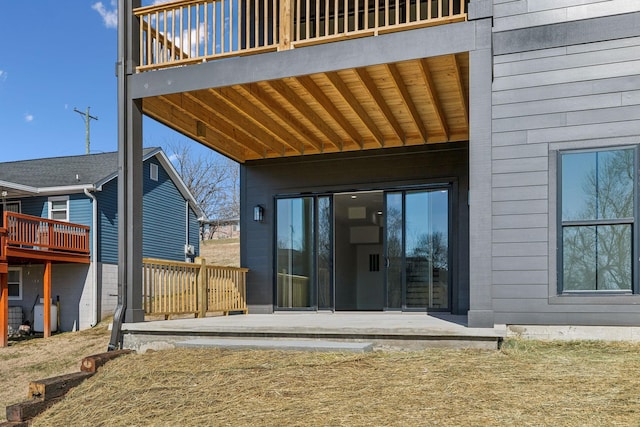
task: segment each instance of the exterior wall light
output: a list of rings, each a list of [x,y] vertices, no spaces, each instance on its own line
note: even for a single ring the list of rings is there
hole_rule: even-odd
[[[254,207],[254,211],[253,220],[257,222],[262,222],[264,217],[264,209],[261,205],[257,205]]]

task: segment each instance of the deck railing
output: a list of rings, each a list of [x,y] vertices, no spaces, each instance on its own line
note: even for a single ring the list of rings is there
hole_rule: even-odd
[[[203,62],[224,57],[246,55],[269,51],[290,49],[300,45],[326,43],[346,38],[372,36],[387,32],[400,31],[426,26],[444,24],[466,20],[466,13],[469,0],[180,0],[135,9],[134,13],[140,24],[140,62],[138,71]]]
[[[207,312],[222,312],[226,314],[233,311],[247,312],[246,297],[246,278],[247,268],[207,266],[204,259],[197,263],[177,262],[157,259],[145,258],[143,262],[143,306],[146,315],[162,315],[166,318],[171,315],[188,314],[194,314],[200,317],[205,317]]]
[[[6,262],[7,258],[6,257],[6,251],[5,247],[6,243],[7,232],[6,228],[2,227],[0,227],[0,263],[2,263]]]
[[[7,246],[27,249],[56,251],[81,254],[90,254],[89,235],[90,230],[88,226],[58,221],[12,212],[4,212],[4,219],[5,230],[3,247]]]

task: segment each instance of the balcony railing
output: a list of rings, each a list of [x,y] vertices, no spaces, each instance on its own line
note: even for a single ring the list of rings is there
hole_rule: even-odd
[[[82,225],[58,221],[12,212],[4,212],[4,228],[0,229],[0,237],[2,241],[2,255],[7,256],[4,252],[7,248],[15,248],[35,250],[45,250],[86,255],[90,254],[89,243],[89,227]]]
[[[230,267],[208,266],[203,260],[199,263],[189,263],[145,258],[143,262],[143,306],[146,315],[161,315],[167,317],[171,315],[194,314],[202,318],[209,312],[222,312],[226,314],[233,311],[247,312],[246,297],[246,274],[248,270],[244,268]]]
[[[372,36],[385,33],[466,20],[466,13],[469,0],[182,0],[135,9],[134,13],[140,23],[140,64],[137,69],[141,71],[179,65],[184,65],[232,56],[248,55],[267,51],[284,50],[303,45],[325,43],[350,38]]]

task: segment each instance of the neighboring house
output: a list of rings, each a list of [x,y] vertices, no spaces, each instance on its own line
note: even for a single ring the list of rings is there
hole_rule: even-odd
[[[373,0],[336,7],[330,2],[286,0],[274,3],[275,12],[248,0],[228,27],[240,30],[227,35],[212,2],[175,2],[134,10],[128,2],[121,23],[121,49],[130,53],[126,63],[138,64],[134,74],[119,72],[125,83],[119,108],[129,113],[121,126],[122,146],[131,149],[141,142],[127,137],[142,131],[140,112],[241,163],[241,265],[248,268],[247,299],[251,313],[285,310],[354,310],[443,311],[467,316],[469,327],[489,327],[504,324],[640,325],[638,170],[640,138],[640,2],[625,0],[435,0],[388,2]],[[173,46],[171,35],[161,32],[175,24],[171,19],[189,15],[202,21],[184,23],[187,29],[207,28],[192,45]]]
[[[117,233],[118,153],[111,153],[50,158],[0,163],[0,188],[3,196],[0,202],[0,211],[17,212],[16,219],[37,224],[38,231],[47,225],[38,218],[55,219],[54,225],[64,231],[66,222],[86,228],[89,233],[82,260],[54,259],[51,270],[51,296],[54,301],[59,298],[59,321],[61,330],[83,329],[94,325],[106,316],[112,315],[117,301],[118,254]],[[143,149],[143,204],[144,218],[138,226],[142,227],[144,256],[179,261],[196,257],[199,251],[199,218],[202,212],[161,148]],[[43,268],[50,252],[65,253],[70,250],[38,247],[40,236],[31,234],[25,238],[30,245],[19,245],[31,251],[23,256],[12,255],[18,245],[14,245],[8,253],[9,307],[21,307],[25,319],[34,322],[34,307],[43,296]],[[21,227],[12,225],[13,234]],[[15,217],[9,216],[11,225]]]
[[[212,239],[222,239],[239,238],[240,234],[240,222],[239,218],[231,218],[229,219],[224,219],[207,221],[203,226],[203,240]]]

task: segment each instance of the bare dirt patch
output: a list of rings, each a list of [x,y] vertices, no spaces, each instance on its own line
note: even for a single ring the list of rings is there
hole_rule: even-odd
[[[126,356],[109,363],[98,374],[71,392],[68,397],[37,419],[35,425],[227,425],[349,425],[562,425],[566,426],[635,425],[640,417],[640,346],[628,344],[609,344],[585,342],[551,343],[508,341],[501,351],[446,350],[442,349],[414,352],[378,352],[366,354],[315,353],[274,351],[174,350]]]
[[[31,338],[19,341],[10,340],[10,347],[0,348],[0,413],[0,422],[6,421],[5,407],[26,400],[29,382],[50,377],[79,371],[81,362],[84,357],[106,351],[110,336],[107,327],[107,323],[103,323],[89,330],[56,334],[49,338]]]
[[[240,267],[240,246],[239,239],[219,239],[200,241],[200,255],[206,259],[208,265]]]

